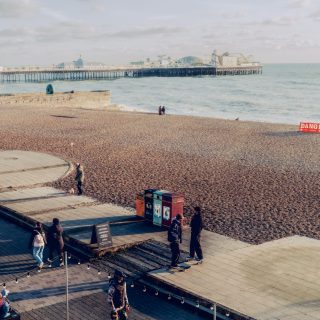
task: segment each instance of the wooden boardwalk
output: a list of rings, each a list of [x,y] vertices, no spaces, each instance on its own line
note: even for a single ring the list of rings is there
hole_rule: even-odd
[[[188,271],[184,273],[171,273],[164,269],[150,272],[151,277],[193,294],[207,301],[219,304],[255,319],[264,320],[304,320],[320,319],[320,280],[319,276],[320,258],[320,241],[308,238],[296,236],[265,243],[261,245],[244,247],[240,249],[214,255],[206,255],[204,264],[194,266]],[[212,251],[216,250],[213,245]]]
[[[124,247],[130,247],[142,243],[140,247],[127,252],[122,252],[105,260],[96,261],[97,265],[121,268],[128,271],[135,269],[145,274],[147,281],[163,285],[173,291],[178,291],[180,295],[192,296],[192,302],[196,299],[209,305],[216,304],[224,310],[229,310],[232,315],[246,315],[240,319],[279,320],[320,320],[320,241],[308,238],[296,236],[257,245],[251,245],[204,230],[202,239],[205,261],[202,265],[195,265],[186,272],[170,272],[164,267],[170,259],[170,253],[167,243],[167,231],[145,223],[135,218],[133,209],[120,207],[112,204],[102,204],[89,197],[71,195],[61,190],[49,187],[31,187],[11,188],[5,187],[0,190],[0,215],[31,225],[36,221],[41,221],[47,228],[54,217],[59,217],[64,228],[67,243],[75,248],[97,250],[90,242],[92,226],[97,223],[110,222],[113,241],[112,251]],[[0,187],[2,177],[13,176],[10,184],[19,186],[21,172],[28,172],[30,184],[38,185],[43,180],[49,180],[52,167],[63,168],[62,177],[69,169],[69,165],[58,158],[34,154],[8,152],[4,155],[0,153]],[[185,252],[183,258],[188,250],[190,230],[185,228],[182,248]],[[56,171],[53,179],[58,179],[60,175]],[[145,243],[151,239],[159,244]],[[44,170],[40,177],[37,171]],[[22,164],[26,163],[26,170]],[[18,164],[15,167],[11,162]]]

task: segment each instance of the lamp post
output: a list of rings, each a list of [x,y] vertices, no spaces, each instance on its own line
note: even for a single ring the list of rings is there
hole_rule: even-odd
[[[65,253],[64,258],[65,262],[66,278],[66,308],[67,320],[69,320],[69,284],[68,267],[68,255],[66,250]]]

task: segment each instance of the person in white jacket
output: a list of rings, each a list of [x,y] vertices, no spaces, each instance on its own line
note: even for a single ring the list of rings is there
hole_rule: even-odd
[[[42,269],[44,265],[43,260],[43,253],[46,242],[46,239],[44,231],[43,231],[41,223],[37,222],[32,234],[30,241],[30,247],[32,247],[32,252],[33,256],[37,263],[39,269]]]

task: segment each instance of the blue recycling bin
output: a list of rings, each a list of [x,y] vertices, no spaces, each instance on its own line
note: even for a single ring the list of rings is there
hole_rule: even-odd
[[[146,220],[153,221],[153,202],[154,204],[153,198],[153,194],[158,190],[156,189],[146,189],[144,192],[144,197],[145,211],[145,215],[144,215]]]
[[[155,225],[162,226],[162,195],[166,193],[168,193],[168,191],[164,190],[158,190],[153,193],[153,224]]]

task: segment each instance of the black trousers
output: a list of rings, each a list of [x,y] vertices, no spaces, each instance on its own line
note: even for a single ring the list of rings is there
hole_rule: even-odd
[[[59,259],[60,263],[64,261],[64,254],[63,249],[59,243],[55,243],[48,245],[49,253],[49,259],[52,260],[54,259],[54,255],[56,252],[59,257]]]
[[[179,242],[174,241],[176,242],[171,242],[170,245],[172,257],[171,260],[171,266],[177,266],[177,265],[179,262],[180,255],[180,251]]]
[[[83,193],[82,186],[82,182],[81,181],[77,181],[77,187],[79,196],[80,195]]]
[[[201,237],[200,234],[192,234],[191,232],[190,247],[190,257],[194,257],[196,252],[196,254],[199,259],[203,259],[203,255],[201,246],[200,241]]]

